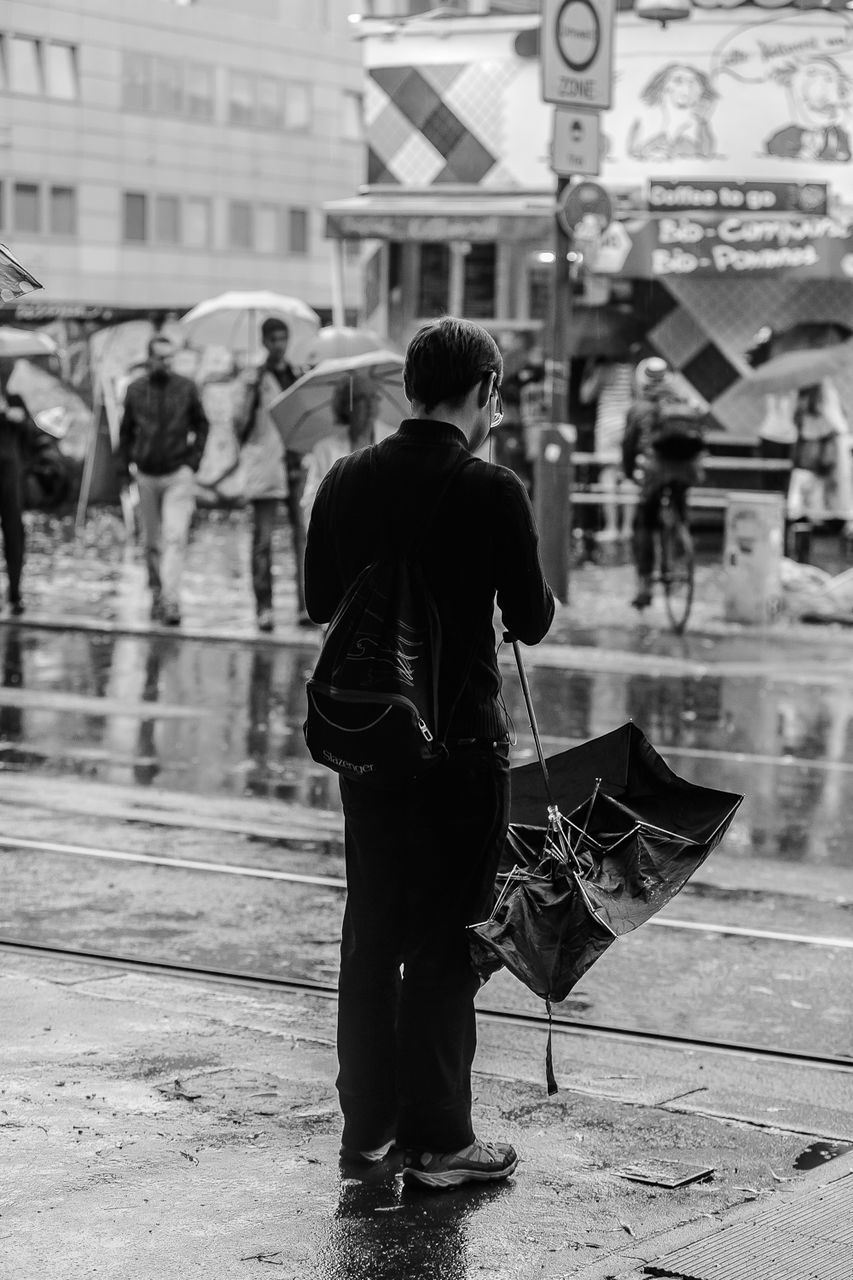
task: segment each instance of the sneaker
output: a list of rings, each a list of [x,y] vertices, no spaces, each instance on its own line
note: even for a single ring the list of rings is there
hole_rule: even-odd
[[[10,600],[10,612],[12,616],[21,616],[24,612],[24,605],[21,599]]]
[[[451,1188],[468,1182],[495,1181],[509,1177],[515,1171],[518,1161],[517,1154],[511,1145],[502,1143],[483,1143],[476,1139],[471,1145],[459,1151],[448,1153],[438,1153],[406,1151],[403,1179],[414,1180],[434,1189]]]
[[[342,1161],[356,1163],[377,1164],[386,1158],[394,1144],[393,1138],[376,1149],[358,1150],[342,1145],[340,1149],[340,1157]]]
[[[312,627],[316,625],[313,620],[307,612],[303,610],[298,614],[297,621],[297,625],[301,627]]]
[[[636,609],[641,610],[649,607],[652,602],[652,592],[650,588],[643,587],[639,589],[636,595],[631,602],[632,606]]]
[[[261,608],[257,614],[257,625],[259,630],[263,632],[273,632],[275,623],[272,608]]]
[[[164,625],[171,627],[179,627],[181,624],[181,617],[179,609],[175,604],[171,606],[163,606],[161,613],[161,620]]]

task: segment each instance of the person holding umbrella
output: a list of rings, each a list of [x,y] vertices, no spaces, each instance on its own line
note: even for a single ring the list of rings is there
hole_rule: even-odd
[[[0,518],[8,583],[8,597],[10,612],[19,617],[24,611],[20,588],[24,561],[25,535],[23,520],[23,464],[22,447],[26,433],[38,436],[38,429],[31,417],[22,398],[7,389],[14,364],[4,360],[0,362]]]
[[[303,566],[305,531],[300,500],[304,483],[301,453],[283,447],[281,437],[269,413],[271,403],[298,380],[300,374],[287,360],[290,330],[283,319],[273,316],[263,320],[260,337],[268,356],[247,386],[246,398],[237,419],[237,433],[245,473],[244,494],[252,509],[251,570],[258,628],[268,633],[274,629],[272,568],[272,542],[279,502],[285,500],[292,534],[298,621],[300,625],[311,625],[305,606]]]
[[[428,533],[416,556],[435,606],[441,633],[437,728],[447,754],[425,775],[385,787],[341,776],[348,894],[342,932],[338,1014],[338,1092],[344,1119],[341,1159],[354,1163],[379,1163],[395,1143],[404,1150],[404,1177],[435,1189],[504,1179],[514,1171],[518,1156],[509,1144],[480,1141],[472,1128],[471,1070],[476,1043],[474,1000],[479,984],[469,959],[465,928],[489,912],[509,815],[509,737],[492,625],[496,598],[506,629],[529,645],[542,640],[554,616],[554,596],[543,577],[534,515],[524,485],[511,471],[473,456],[501,419],[502,355],[488,331],[468,321],[446,316],[421,328],[408,345],[403,380],[412,413],[391,437],[336,461],[317,492],[307,532],[306,599],[314,622],[328,623],[363,570],[378,558],[398,556],[427,525]]]

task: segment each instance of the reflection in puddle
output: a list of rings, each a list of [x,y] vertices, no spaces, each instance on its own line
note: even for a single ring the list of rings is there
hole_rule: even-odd
[[[847,1142],[825,1140],[816,1142],[807,1147],[796,1159],[793,1167],[798,1170],[810,1170],[820,1167],[824,1164],[853,1149],[853,1143]]]

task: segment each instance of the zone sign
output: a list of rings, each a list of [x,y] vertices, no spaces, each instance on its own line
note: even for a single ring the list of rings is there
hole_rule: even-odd
[[[544,100],[558,105],[602,109],[608,109],[611,105],[614,13],[616,0],[542,0],[542,75]]]

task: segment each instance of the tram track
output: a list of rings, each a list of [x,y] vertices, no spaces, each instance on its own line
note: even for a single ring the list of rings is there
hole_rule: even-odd
[[[338,877],[313,875],[268,868],[155,855],[131,851],[11,836],[0,836],[0,849],[14,850],[19,849],[65,857],[87,857],[93,859],[177,870],[226,875],[328,889],[343,892],[346,888],[345,879]],[[729,924],[655,917],[646,923],[654,928],[701,933],[759,941],[847,950],[853,950],[853,938],[800,934],[783,931],[755,929]]]
[[[690,1037],[571,1019],[553,1013],[550,1023],[547,1015],[482,1006],[478,1006],[478,1018],[495,1024],[547,1032],[550,1028],[554,1033],[690,1052],[699,1052],[853,1075],[853,1058],[782,1050],[760,1045]],[[334,985],[272,974],[202,967],[163,959],[149,959],[106,952],[64,947],[0,936],[0,953],[118,968],[128,972],[226,984],[246,989],[269,990],[333,1000],[338,997]]]

